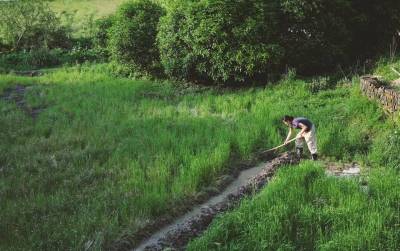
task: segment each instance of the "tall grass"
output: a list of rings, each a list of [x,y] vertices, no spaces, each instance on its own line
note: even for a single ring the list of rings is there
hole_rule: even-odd
[[[204,235],[190,244],[188,250],[336,250],[399,250],[400,246],[399,226],[400,222],[400,180],[397,173],[392,169],[375,170],[371,176],[369,191],[362,191],[356,179],[338,179],[325,176],[323,167],[311,162],[303,162],[300,166],[295,168],[291,167],[281,170],[278,174],[263,192],[254,198],[243,202],[239,209],[220,217]]]
[[[2,75],[0,79],[0,93],[18,83],[31,86],[26,94],[27,107],[45,107],[44,111],[34,120],[12,103],[0,99],[0,163],[0,193],[2,200],[0,204],[0,250],[28,249],[33,250],[51,250],[80,249],[89,241],[94,241],[93,248],[106,248],[111,242],[125,234],[134,235],[138,229],[162,216],[182,207],[202,189],[213,185],[218,175],[229,172],[232,159],[250,159],[255,151],[271,147],[282,142],[286,132],[279,119],[285,114],[307,116],[317,124],[320,154],[336,159],[349,159],[366,154],[372,141],[371,135],[378,134],[377,125],[382,124],[383,113],[373,104],[359,94],[357,79],[348,85],[312,94],[304,81],[287,78],[275,86],[234,91],[221,91],[209,89],[185,89],[176,87],[172,84],[114,78],[109,75],[105,66],[64,68],[45,76],[33,79]]]

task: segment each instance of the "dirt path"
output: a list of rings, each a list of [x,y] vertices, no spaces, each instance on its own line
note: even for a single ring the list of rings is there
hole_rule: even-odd
[[[260,190],[271,178],[280,167],[286,164],[294,164],[299,161],[290,153],[285,153],[270,161],[261,164],[255,167],[242,171],[237,179],[228,186],[223,192],[216,196],[211,198],[204,203],[194,208],[189,212],[176,220],[172,223],[159,230],[150,237],[143,241],[140,245],[133,249],[124,249],[127,250],[149,250],[154,251],[163,250],[167,248],[174,250],[183,250],[190,240],[200,235],[209,225],[215,216],[234,207],[239,200]]]
[[[27,102],[25,98],[26,93],[32,88],[32,86],[16,85],[14,87],[5,89],[3,93],[0,97],[0,99],[4,100],[8,102],[14,102],[17,106],[19,108],[24,111],[27,115],[34,119],[37,117],[44,108],[41,107],[37,108],[33,108],[29,106],[28,106]]]

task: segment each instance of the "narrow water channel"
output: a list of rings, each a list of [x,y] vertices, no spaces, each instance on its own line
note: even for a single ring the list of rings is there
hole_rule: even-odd
[[[249,186],[253,186],[256,189],[266,183],[266,179],[272,175],[273,173],[280,165],[290,163],[292,162],[291,157],[287,154],[283,155],[270,161],[262,163],[250,169],[243,170],[236,179],[232,182],[219,194],[210,198],[204,203],[194,207],[193,209],[177,219],[170,224],[162,228],[146,239],[135,248],[134,251],[151,250],[162,250],[163,248],[160,244],[166,236],[171,235],[188,225],[191,220],[198,218],[208,210],[229,201],[233,195],[243,194],[243,189],[249,189]],[[211,218],[213,218],[218,212],[213,212]]]

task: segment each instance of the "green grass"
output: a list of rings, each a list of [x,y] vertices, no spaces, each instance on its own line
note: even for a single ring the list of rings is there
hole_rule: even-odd
[[[78,37],[89,37],[93,36],[93,30],[95,26],[94,20],[114,14],[117,9],[119,5],[128,0],[56,0],[51,2],[50,1],[50,6],[55,12],[63,17],[62,20],[66,23],[71,25],[73,30],[72,31],[73,36]]]
[[[376,67],[374,71],[374,74],[382,77],[384,80],[391,81],[395,80],[400,78],[400,76],[393,71],[392,68],[400,72],[400,61],[399,59],[393,60],[389,60],[385,58],[383,59],[382,59],[378,62]]]
[[[369,190],[364,192],[357,180],[351,179],[339,179],[325,176],[323,167],[317,164],[309,162],[303,162],[299,167],[289,167],[279,171],[277,175],[262,193],[251,199],[244,201],[238,209],[226,214],[214,221],[210,229],[201,237],[190,244],[188,250],[334,250],[400,250],[400,180],[397,172],[392,169],[377,169],[370,175]]]
[[[383,112],[376,105],[360,95],[357,79],[347,85],[312,94],[305,81],[287,77],[276,86],[232,91],[191,88],[178,88],[167,82],[135,81],[107,75],[107,66],[102,66],[65,68],[40,78],[24,78],[4,75],[0,76],[0,94],[6,88],[19,84],[33,86],[26,95],[29,107],[47,107],[35,121],[11,103],[0,100],[0,178],[0,224],[0,250],[81,250],[86,242],[94,240],[94,248],[107,248],[111,242],[125,235],[134,235],[137,230],[161,216],[178,209],[186,203],[205,187],[212,186],[219,175],[229,172],[232,159],[249,159],[255,151],[282,143],[286,132],[279,120],[285,114],[302,115],[310,118],[317,124],[320,153],[330,158],[347,160],[355,158],[380,164],[379,156],[370,159],[365,156],[371,148],[381,151],[378,145],[371,145],[373,137],[381,134],[380,126],[390,127],[384,120]]]
[[[69,12],[76,12],[77,17],[79,20],[84,19],[88,15],[92,15],[92,14],[96,17],[101,17],[109,15],[114,13],[118,6],[126,0],[56,0],[51,2],[52,8],[59,13],[64,11]]]

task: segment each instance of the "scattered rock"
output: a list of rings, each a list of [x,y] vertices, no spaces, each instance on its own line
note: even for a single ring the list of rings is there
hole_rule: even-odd
[[[331,163],[326,163],[327,168],[326,171],[327,175],[331,176],[342,177],[356,177],[360,176],[361,170],[360,166],[356,163],[347,164]]]
[[[400,94],[395,90],[389,86],[385,85],[380,79],[375,76],[362,76],[360,82],[362,91],[368,98],[377,100],[384,106],[385,110],[391,113],[397,111],[400,105]]]

